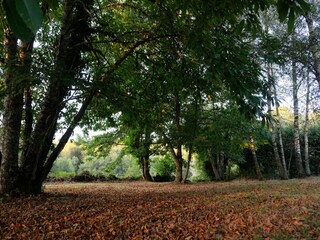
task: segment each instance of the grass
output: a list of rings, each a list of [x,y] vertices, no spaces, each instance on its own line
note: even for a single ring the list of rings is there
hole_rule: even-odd
[[[0,239],[320,239],[320,178],[309,178],[300,180],[276,181],[239,181],[212,183],[198,183],[181,185],[170,183],[128,182],[104,183],[64,183],[46,184],[45,193],[39,196],[19,198],[0,203]]]

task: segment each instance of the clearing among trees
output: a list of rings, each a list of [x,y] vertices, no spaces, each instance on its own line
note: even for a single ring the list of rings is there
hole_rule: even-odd
[[[7,201],[3,199],[0,205],[0,239],[263,239],[267,238],[276,239],[320,239],[320,178],[309,178],[301,180],[277,181],[247,181],[243,180],[223,183],[201,183],[180,185],[173,183],[130,182],[108,183],[62,183],[45,185],[45,194],[32,197],[23,197]]]

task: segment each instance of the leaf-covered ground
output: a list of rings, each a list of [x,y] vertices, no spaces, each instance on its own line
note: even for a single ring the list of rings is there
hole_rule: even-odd
[[[79,184],[71,183],[45,184],[45,194],[38,196],[15,199],[0,203],[0,239],[320,239],[320,178],[310,178],[305,180],[271,181],[262,182],[254,181],[236,181],[228,183],[208,183],[180,185],[169,183],[128,182],[122,183],[93,183]]]

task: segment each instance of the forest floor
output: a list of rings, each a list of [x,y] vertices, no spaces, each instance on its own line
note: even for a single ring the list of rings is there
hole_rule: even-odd
[[[196,183],[182,185],[171,183],[126,182],[116,183],[49,183],[45,184],[45,193],[39,196],[25,197],[2,201],[0,205],[0,239],[152,239],[282,239],[320,239],[320,177],[299,180],[277,181],[248,181],[244,180],[221,183]]]

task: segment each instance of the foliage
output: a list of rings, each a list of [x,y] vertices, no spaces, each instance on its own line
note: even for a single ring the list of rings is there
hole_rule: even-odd
[[[166,181],[171,181],[175,178],[173,176],[175,169],[175,165],[173,159],[172,161],[172,156],[168,153],[161,157],[156,157],[152,158],[151,167],[151,174],[153,177],[155,181],[161,181],[159,182]]]
[[[0,2],[2,3],[5,11],[7,20],[11,28],[17,37],[24,41],[30,41],[35,34],[42,25],[43,15],[42,11],[40,8],[38,0],[30,0],[26,1],[16,0],[4,0]],[[47,0],[47,2],[53,2],[48,0]]]
[[[3,128],[3,164],[1,168],[0,191],[5,194],[16,190],[30,194],[40,193],[42,184],[60,153],[67,143],[77,125],[85,126],[86,130],[108,130],[105,134],[98,136],[83,144],[88,154],[97,161],[87,161],[80,155],[60,156],[73,162],[69,167],[63,159],[60,164],[69,171],[87,170],[91,168],[99,175],[102,171],[113,172],[118,176],[124,175],[127,170],[137,173],[134,163],[126,160],[123,153],[115,158],[109,157],[111,147],[115,142],[127,145],[126,150],[139,161],[144,177],[149,170],[148,164],[150,156],[166,148],[173,155],[176,165],[176,176],[179,182],[182,174],[182,148],[205,152],[201,145],[210,145],[210,151],[223,153],[229,158],[236,158],[241,133],[234,129],[230,131],[216,128],[216,123],[230,127],[231,121],[220,121],[223,114],[236,116],[229,112],[238,111],[250,118],[261,117],[264,113],[266,87],[254,43],[261,30],[259,14],[272,5],[277,5],[280,20],[288,19],[288,27],[292,28],[295,15],[310,10],[304,0],[278,1],[265,0],[259,1],[214,1],[204,4],[201,0],[183,2],[174,0],[166,1],[106,1],[84,0],[80,1],[66,0],[62,2],[47,0],[13,1],[3,0],[0,14],[5,43],[1,51],[5,59],[0,59],[4,93]],[[205,111],[208,103],[212,99],[212,106],[222,105],[209,114]],[[59,129],[64,133],[58,143],[54,144],[54,136]],[[203,137],[206,130],[219,137]],[[265,45],[278,42],[270,38]],[[110,127],[114,127],[117,131],[108,131]],[[209,118],[210,123],[206,124],[204,118]],[[210,121],[216,116],[219,121]],[[105,158],[108,164],[102,163]],[[247,128],[246,124],[240,126]]]

